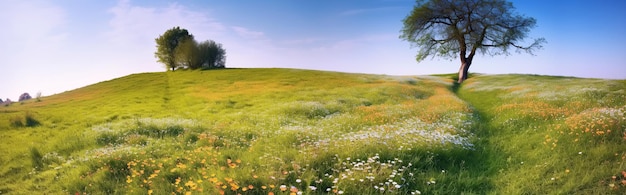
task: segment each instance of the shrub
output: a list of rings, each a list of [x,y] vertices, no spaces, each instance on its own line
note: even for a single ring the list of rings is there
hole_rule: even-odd
[[[96,138],[96,143],[100,145],[113,145],[118,144],[121,140],[120,136],[114,133],[110,132],[106,132],[101,134]]]
[[[132,134],[125,137],[125,141],[127,144],[134,145],[146,145],[148,142],[147,138],[144,136],[143,136],[136,134]]]
[[[26,111],[23,117],[21,116],[14,116],[10,118],[9,119],[9,124],[13,127],[17,127],[15,128],[22,127],[34,127],[40,125],[40,123],[39,121],[35,119],[34,115],[30,112]]]
[[[37,92],[36,96],[37,102],[41,102],[42,93],[41,92]]]
[[[30,153],[32,165],[34,169],[38,171],[42,169],[43,167],[43,156],[37,148],[33,147],[30,148]]]
[[[24,125],[24,123],[22,121],[22,117],[18,116],[14,116],[10,118],[9,117],[9,121],[12,127],[23,127]]]
[[[185,136],[184,140],[189,143],[194,143],[199,140],[199,137],[197,133],[190,133]]]
[[[26,112],[24,117],[25,119],[25,125],[28,127],[32,127],[40,125],[40,122],[34,118],[33,114],[29,112]]]
[[[287,107],[283,110],[284,114],[289,117],[304,117],[308,119],[318,119],[323,118],[332,114],[339,112],[339,108],[335,108],[331,106],[317,102],[299,102],[292,104]]]
[[[179,135],[183,133],[184,131],[184,127],[177,125],[168,126],[164,127],[160,127],[156,125],[152,124],[148,125],[143,125],[137,128],[138,129],[131,130],[131,132],[136,133],[140,135],[144,135],[150,137],[155,138],[174,137]]]

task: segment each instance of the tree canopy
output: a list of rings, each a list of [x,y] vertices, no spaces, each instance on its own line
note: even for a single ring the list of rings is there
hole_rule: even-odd
[[[174,70],[178,67],[176,63],[175,56],[175,50],[179,44],[189,39],[193,39],[193,35],[190,34],[186,29],[182,29],[179,27],[175,27],[168,30],[162,35],[155,39],[157,46],[157,50],[155,53],[155,57],[157,57],[158,61],[164,64],[168,70]]]
[[[207,40],[198,44],[199,54],[201,60],[200,63],[203,69],[224,68],[225,66],[226,55],[226,51],[222,47],[222,45],[211,40]]]
[[[212,40],[209,40],[199,43],[195,40],[193,35],[189,34],[188,30],[175,27],[168,30],[162,35],[155,39],[157,46],[157,51],[154,55],[158,58],[158,62],[164,63],[167,69],[173,71],[180,68],[197,69],[202,69],[225,68],[226,52],[222,45]]]
[[[531,17],[526,17],[513,12],[515,8],[511,3],[504,0],[465,0],[461,1],[455,0],[418,0],[416,5],[412,11],[403,21],[404,25],[400,38],[412,43],[412,46],[420,47],[415,59],[419,62],[430,56],[451,59],[459,57],[461,62],[461,67],[459,71],[459,83],[467,79],[467,72],[472,62],[474,56],[477,52],[484,55],[509,55],[512,49],[518,52],[524,51],[533,54],[534,50],[541,48],[546,39],[538,38],[524,46],[524,40],[528,35],[530,31],[536,24],[536,20]]]
[[[179,45],[175,48],[174,53],[175,64],[179,67],[186,67],[191,69],[195,69],[200,68],[201,64],[200,63],[200,59],[198,46],[197,42],[193,39],[188,39],[186,40],[185,40]]]

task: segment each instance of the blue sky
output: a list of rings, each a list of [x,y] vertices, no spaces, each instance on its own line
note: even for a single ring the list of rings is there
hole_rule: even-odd
[[[226,67],[279,67],[396,75],[420,75],[457,72],[459,60],[432,59],[417,63],[414,57],[417,50],[398,38],[403,19],[416,3],[412,0],[227,0],[179,0],[110,0],[106,1],[48,0],[0,0],[0,59],[0,98],[16,100],[21,93],[51,95],[95,83],[135,73],[164,71],[166,69],[154,59],[155,46],[154,39],[168,29],[177,26],[188,29],[200,41],[210,39],[222,43],[227,52]],[[626,79],[626,35],[626,11],[626,1],[618,0],[517,0],[513,2],[517,12],[537,19],[537,26],[531,33],[530,38],[543,37],[549,42],[533,56],[524,53],[507,56],[476,56],[469,72],[496,74],[521,73],[619,79]]]

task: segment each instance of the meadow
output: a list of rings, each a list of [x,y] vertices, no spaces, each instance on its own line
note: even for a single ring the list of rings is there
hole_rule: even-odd
[[[474,75],[462,85],[454,85],[452,76],[391,76],[288,69],[224,69],[207,71],[184,71],[134,74],[43,98],[0,107],[0,194],[329,194],[622,194],[626,192],[626,81],[525,75]]]

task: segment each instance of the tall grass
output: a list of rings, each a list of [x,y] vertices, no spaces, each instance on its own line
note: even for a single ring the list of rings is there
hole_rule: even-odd
[[[0,189],[2,193],[99,194],[398,194],[476,194],[617,193],[624,189],[617,174],[624,169],[621,137],[607,136],[623,133],[624,82],[612,81],[515,75],[511,76],[476,76],[463,85],[452,85],[453,80],[439,77],[401,77],[285,69],[225,69],[206,71],[188,71],[138,74],[107,81],[23,104],[0,108],[0,134],[6,142],[0,143]],[[25,110],[32,111],[39,124],[26,128],[12,125],[12,117],[18,116],[23,123]],[[558,87],[557,93],[544,92],[545,87]],[[561,96],[563,91],[574,95]],[[536,79],[535,83],[521,82]],[[576,90],[583,85],[588,89]]]
[[[478,76],[468,80],[460,89],[460,96],[468,101],[480,112],[484,122],[484,135],[488,137],[490,143],[489,148],[499,151],[504,158],[494,159],[490,164],[501,169],[494,179],[497,191],[507,194],[621,194],[626,192],[626,180],[618,178],[626,168],[626,154],[624,147],[626,140],[626,91],[626,82],[605,80],[523,75],[498,75],[494,76]]]

